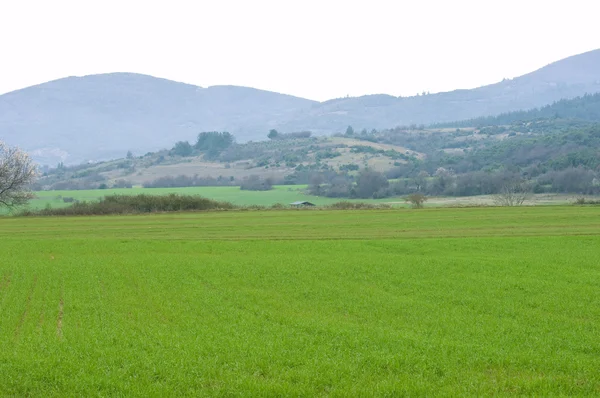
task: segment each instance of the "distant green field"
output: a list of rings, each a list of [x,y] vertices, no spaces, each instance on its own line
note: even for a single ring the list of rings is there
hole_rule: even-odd
[[[63,201],[63,197],[70,197],[81,201],[85,200],[90,201],[111,194],[133,195],[142,193],[147,194],[164,194],[168,193],[195,194],[219,201],[226,201],[240,206],[257,205],[269,206],[278,203],[286,205],[293,202],[307,200],[319,205],[324,205],[339,202],[341,199],[305,195],[306,185],[295,185],[293,186],[275,186],[273,190],[267,191],[245,191],[237,187],[201,187],[179,188],[144,188],[122,189],[92,190],[58,191],[43,191],[35,192],[36,198],[30,202],[30,207],[39,209],[49,205],[53,207],[62,207],[70,205]],[[384,202],[394,200],[389,198],[384,200],[369,200],[369,202]]]
[[[305,210],[293,211],[239,211],[111,217],[0,218],[0,396],[379,396],[600,395],[600,207],[542,206],[517,208],[498,208],[344,211]]]
[[[143,193],[160,195],[172,193],[200,195],[214,200],[225,201],[241,206],[259,205],[264,206],[270,206],[277,203],[285,205],[297,201],[309,201],[320,206],[327,205],[349,199],[320,197],[305,194],[307,185],[295,185],[291,186],[275,186],[273,190],[267,191],[244,191],[237,187],[201,187],[179,188],[144,188],[122,189],[91,190],[55,191],[41,191],[35,192],[36,198],[30,202],[29,207],[33,209],[39,209],[49,206],[55,208],[68,206],[72,203],[65,202],[63,198],[71,198],[81,201],[91,201],[96,200],[104,196],[114,194],[131,195]],[[425,205],[431,207],[457,205],[484,204],[494,204],[489,197],[480,196],[478,197],[446,198],[431,198]],[[558,204],[565,204],[573,201],[574,197],[567,195],[537,195],[534,201],[526,203],[539,205]],[[408,207],[402,196],[382,199],[356,199],[348,201],[355,202],[382,203],[390,203],[397,207]],[[0,208],[0,214],[7,214],[6,209]]]

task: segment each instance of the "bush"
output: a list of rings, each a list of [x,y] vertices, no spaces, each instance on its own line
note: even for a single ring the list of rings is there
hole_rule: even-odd
[[[387,204],[373,204],[362,202],[358,202],[340,201],[327,206],[326,207],[327,209],[340,210],[348,210],[371,209],[388,209],[392,207]]]
[[[420,193],[415,193],[408,195],[405,200],[408,202],[410,202],[413,208],[422,208],[427,198],[426,196]]]
[[[336,151],[332,151],[331,149],[327,149],[327,150],[320,151],[315,154],[315,158],[317,162],[324,159],[330,159],[341,156],[341,153]]]
[[[227,202],[220,202],[212,200],[195,195],[183,195],[173,194],[157,196],[153,195],[141,194],[139,195],[113,195],[107,196],[95,202],[76,202],[72,205],[68,207],[59,209],[47,208],[38,211],[30,210],[24,211],[21,215],[61,216],[82,215],[136,214],[141,213],[166,212],[179,211],[200,211],[233,209],[237,207]]]
[[[579,197],[575,199],[574,204],[579,205],[600,205],[600,200],[595,200],[587,199],[584,197]]]
[[[339,168],[340,171],[357,171],[359,170],[359,166],[355,164],[347,164],[343,165],[340,165]]]

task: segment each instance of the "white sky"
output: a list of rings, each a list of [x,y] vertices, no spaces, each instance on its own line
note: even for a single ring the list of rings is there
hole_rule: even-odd
[[[570,55],[600,48],[599,0],[519,0],[365,0],[361,1],[343,0],[188,0],[0,0],[0,93],[67,76],[123,71],[142,73],[204,86],[227,84],[249,86],[318,100],[377,93],[408,96],[424,91],[436,92],[475,87],[518,76]]]

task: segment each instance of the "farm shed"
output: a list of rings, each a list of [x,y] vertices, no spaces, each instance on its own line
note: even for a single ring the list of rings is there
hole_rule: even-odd
[[[314,206],[316,205],[312,203],[307,201],[297,201],[289,204],[294,207],[309,207]]]

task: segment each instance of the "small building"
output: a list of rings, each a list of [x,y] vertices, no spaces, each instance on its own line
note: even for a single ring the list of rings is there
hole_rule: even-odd
[[[312,203],[307,201],[297,201],[289,204],[294,207],[311,207],[316,205]]]

